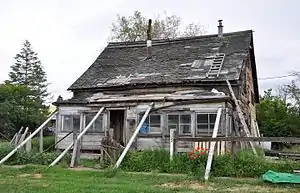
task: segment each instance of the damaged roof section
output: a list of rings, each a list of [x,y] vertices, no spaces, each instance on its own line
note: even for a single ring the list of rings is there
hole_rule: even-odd
[[[145,94],[123,95],[122,94],[116,95],[109,95],[101,93],[96,93],[92,95],[92,96],[85,99],[87,103],[96,103],[115,102],[119,102],[140,101],[173,101],[196,100],[200,100],[221,99],[225,99],[230,98],[224,94],[224,93],[216,91],[214,88],[212,91],[198,90],[193,90],[179,91],[171,93],[167,93]]]
[[[210,91],[204,90],[190,90],[178,91],[171,93],[165,93],[143,94],[134,94],[130,95],[120,94],[105,94],[101,92],[96,93],[92,94],[84,99],[79,100],[75,98],[68,99],[60,102],[60,104],[83,104],[102,103],[123,102],[152,101],[188,101],[192,100],[203,101],[212,101],[216,100],[220,101],[224,101],[231,98],[229,96],[222,92],[217,91],[215,88]]]
[[[181,38],[170,40],[153,40],[152,45],[152,55],[151,59],[146,59],[146,41],[132,42],[118,42],[109,44],[85,73],[75,81],[68,90],[95,88],[105,88],[117,86],[144,84],[164,84],[181,83],[203,81],[223,81],[227,78],[230,80],[238,80],[244,60],[246,60],[249,53],[249,46],[251,42],[252,30],[244,31],[229,33],[225,33],[221,39],[218,35],[211,35],[186,38]],[[215,57],[220,54],[226,55],[219,73],[217,77],[207,77],[207,73],[211,66]]]

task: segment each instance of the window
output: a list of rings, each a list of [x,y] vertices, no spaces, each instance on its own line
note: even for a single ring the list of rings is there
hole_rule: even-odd
[[[197,134],[202,133],[207,133],[209,134],[213,132],[213,130],[216,118],[216,114],[214,113],[200,113],[202,114],[197,114]]]
[[[149,133],[160,133],[162,132],[161,127],[161,115],[159,114],[149,114],[142,126],[140,130],[140,133],[146,134]],[[140,122],[144,114],[145,113],[140,113],[139,116],[139,122]]]
[[[63,115],[62,118],[62,131],[65,132],[69,132],[74,130],[79,131],[80,129],[80,115]]]
[[[181,135],[190,134],[191,132],[191,115],[187,114],[181,114],[177,115],[173,114],[175,115],[168,115],[168,129],[175,129],[180,132],[178,133]]]
[[[103,125],[103,116],[101,115],[99,115],[95,121],[87,131],[87,133],[97,133],[104,132]],[[96,114],[86,114],[85,117],[85,127],[90,123]]]

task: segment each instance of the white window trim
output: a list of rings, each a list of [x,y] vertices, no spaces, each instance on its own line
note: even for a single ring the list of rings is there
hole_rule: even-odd
[[[92,127],[87,130],[87,133],[102,133],[106,132],[104,130],[104,122],[103,124],[104,120],[103,115],[99,115],[97,119],[99,118],[103,119],[100,121],[102,122],[101,127],[101,131],[99,131],[95,132],[95,122],[90,126]],[[95,115],[92,113],[88,113],[84,114],[84,128],[86,128],[87,124],[89,124],[86,119],[87,117],[87,115],[94,115],[95,117],[96,113]],[[92,132],[91,130],[92,128]]]
[[[178,116],[178,129],[176,126],[176,131],[178,131],[179,135],[191,135],[192,133],[192,113],[167,113],[167,127],[169,130],[169,125],[173,126],[176,125],[177,127],[177,124],[169,124],[169,115],[174,115]],[[190,122],[189,124],[187,123],[181,123],[180,119],[180,115],[181,116],[183,115],[189,115],[190,117]],[[190,126],[190,131],[189,133],[185,133],[181,132],[180,126],[182,125],[188,125]]]
[[[146,134],[161,134],[163,131],[162,126],[164,125],[162,124],[163,118],[162,120],[163,114],[157,113],[153,114],[150,114],[146,117],[149,118],[149,126],[148,124],[149,132]],[[151,115],[156,115],[160,116],[160,130],[159,132],[155,132],[151,131],[151,123],[150,119]],[[137,113],[137,119],[139,123],[140,121],[140,119],[144,114],[140,117],[140,114],[145,113],[144,111],[140,111],[138,112]]]
[[[202,134],[198,132],[198,125],[206,125],[208,126],[207,131],[208,135],[209,134],[213,133],[209,131],[214,129],[215,128],[210,128],[212,124],[212,122],[210,122],[210,117],[209,115],[214,114],[216,115],[217,114],[216,110],[215,112],[210,111],[208,112],[196,112],[196,134]],[[203,114],[208,115],[208,120],[208,122],[206,123],[198,123],[198,116],[199,114]],[[214,123],[215,125],[215,122]]]
[[[149,119],[149,133],[152,134],[161,134],[162,132],[162,114],[150,114],[148,115]],[[159,125],[160,131],[159,132],[151,131],[151,115],[159,116],[160,118],[160,127]]]

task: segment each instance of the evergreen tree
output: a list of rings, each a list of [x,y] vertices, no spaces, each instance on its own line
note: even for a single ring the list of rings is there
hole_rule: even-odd
[[[9,78],[10,78],[9,82],[15,84],[23,85],[28,87],[33,91],[33,95],[36,99],[40,100],[40,103],[43,103],[49,94],[47,91],[47,86],[48,86],[46,73],[45,72],[42,67],[41,62],[38,58],[37,55],[32,49],[30,42],[27,40],[23,43],[23,47],[20,52],[15,56],[15,60],[16,60],[15,64],[11,66],[12,71],[9,74]]]

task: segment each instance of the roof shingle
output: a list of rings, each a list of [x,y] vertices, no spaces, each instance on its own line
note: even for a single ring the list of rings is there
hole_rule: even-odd
[[[182,83],[192,81],[202,81],[209,80],[222,81],[226,79],[235,80],[239,78],[242,65],[247,58],[252,35],[252,30],[229,33],[224,33],[223,38],[219,38],[217,34],[168,40],[153,40],[152,45],[152,51],[153,57],[150,59],[146,59],[146,41],[132,42],[121,42],[109,43],[93,64],[72,84],[69,90],[92,88],[104,88],[116,86],[158,83]],[[218,78],[207,78],[206,76],[214,57],[219,53],[225,53],[225,57],[223,65]]]

